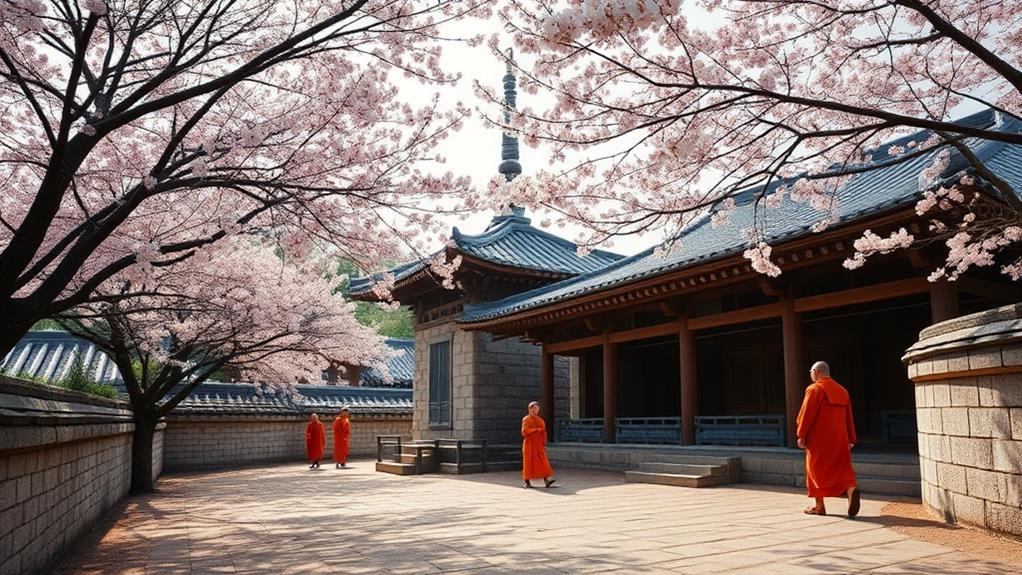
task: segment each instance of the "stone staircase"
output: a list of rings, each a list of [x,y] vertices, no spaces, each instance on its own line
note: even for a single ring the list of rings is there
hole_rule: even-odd
[[[741,478],[741,459],[737,457],[687,456],[670,456],[670,462],[639,462],[637,470],[625,470],[625,481],[630,482],[639,482],[697,488],[733,483],[737,483]]]
[[[412,475],[430,473],[463,474],[519,469],[521,465],[520,445],[489,445],[482,443],[452,440],[434,440],[430,441],[416,441],[386,444],[386,456],[381,448],[375,471],[401,475]]]
[[[916,498],[920,496],[921,486],[920,470],[918,465],[908,465],[867,461],[853,463],[857,476],[857,481],[860,488],[865,494],[875,494],[896,495]]]

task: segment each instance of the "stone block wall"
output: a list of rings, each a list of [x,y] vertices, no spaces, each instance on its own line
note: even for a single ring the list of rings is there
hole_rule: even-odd
[[[28,384],[0,376],[0,575],[43,572],[70,543],[129,491],[130,480],[131,436],[134,427],[126,404],[52,387]],[[154,469],[159,473],[162,433],[158,431],[154,439]]]
[[[463,331],[453,321],[421,327],[416,330],[413,396],[414,410],[413,434],[416,439],[450,438],[468,440],[485,440],[496,443],[515,443],[520,441],[520,423],[529,402],[540,399],[541,350],[539,346],[513,339],[494,341],[489,333]],[[429,426],[429,349],[431,344],[449,339],[452,343],[452,417],[450,426],[436,428]],[[555,361],[555,396],[557,417],[566,418],[570,413],[569,361],[559,356]]]
[[[232,418],[227,416],[176,416],[172,414],[168,419],[164,442],[164,464],[168,470],[186,470],[213,467],[221,467],[280,461],[306,461],[305,436],[306,419],[299,417]],[[350,456],[355,457],[376,456],[376,435],[401,435],[408,438],[411,433],[411,419],[406,416],[380,417],[352,417],[352,435],[350,441]],[[332,457],[333,439],[330,421],[324,419],[328,442],[325,454],[327,461]]]
[[[950,522],[962,522],[1017,536],[1022,535],[1022,303],[937,324],[923,331],[919,340],[905,355],[910,377],[915,383],[923,503],[935,514]]]

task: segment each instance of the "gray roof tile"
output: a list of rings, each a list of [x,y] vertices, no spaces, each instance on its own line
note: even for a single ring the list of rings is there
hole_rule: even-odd
[[[586,256],[578,256],[577,244],[533,226],[521,208],[514,208],[513,214],[495,216],[483,233],[476,235],[463,234],[457,227],[452,231],[453,251],[500,265],[531,271],[545,272],[572,276],[598,270],[624,257],[620,255],[601,250],[594,250]],[[393,274],[395,281],[400,281],[426,268],[430,263],[424,259],[393,268],[389,273]],[[364,277],[352,279],[348,289],[350,294],[362,294],[370,291],[374,282],[379,281],[384,275],[378,273]]]
[[[679,248],[666,255],[655,255],[653,249],[615,262],[601,269],[496,301],[466,306],[459,321],[463,323],[481,322],[595,292],[704,262],[742,253],[749,246],[740,231],[752,227],[756,217],[763,227],[767,241],[776,242],[810,234],[812,225],[826,215],[803,202],[794,202],[787,196],[780,207],[763,211],[754,201],[761,189],[740,191],[735,197],[737,206],[727,224],[714,228],[705,217],[683,231]],[[859,174],[837,191],[837,224],[846,223],[899,207],[912,205],[920,198],[919,173],[932,163],[938,151],[934,150],[904,161],[889,160],[888,149],[894,145],[905,145],[908,141],[923,142],[930,134],[922,132],[890,142],[875,152],[878,169]],[[967,141],[976,155],[1018,192],[1022,192],[1022,146],[990,141]],[[960,122],[980,126],[999,125],[999,130],[1022,133],[1022,123],[1012,117],[996,114],[988,110],[965,118]],[[952,149],[951,161],[943,176],[951,180],[969,167],[962,155]]]

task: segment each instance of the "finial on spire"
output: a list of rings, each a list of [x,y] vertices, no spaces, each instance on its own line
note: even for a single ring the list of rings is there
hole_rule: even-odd
[[[523,171],[519,161],[518,139],[506,130],[502,135],[501,162],[498,169],[499,173],[503,174],[508,182],[512,180]],[[511,119],[511,111],[516,108],[516,79],[513,73],[513,48],[509,48],[506,61],[507,73],[503,78],[504,94],[504,122],[509,125]]]

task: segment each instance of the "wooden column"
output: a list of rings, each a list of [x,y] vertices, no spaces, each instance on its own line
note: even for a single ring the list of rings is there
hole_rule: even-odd
[[[788,447],[795,448],[797,438],[795,434],[797,416],[801,406],[810,366],[806,362],[801,318],[801,314],[795,312],[793,293],[789,293],[783,301],[782,316],[782,325],[785,383],[787,441]]]
[[[541,416],[544,420],[546,424],[548,441],[554,441],[556,436],[555,405],[554,364],[555,355],[545,349],[542,353],[541,380]]]
[[[608,335],[604,337],[603,348],[603,391],[604,443],[615,443],[615,421],[618,411],[618,367],[617,344],[611,343]]]
[[[695,443],[694,417],[698,414],[698,394],[695,345],[693,331],[689,328],[687,318],[682,317],[679,322],[680,389],[681,405],[681,443],[690,445]]]
[[[954,318],[959,316],[959,307],[958,288],[943,277],[936,282],[930,283],[929,289],[931,308],[931,318],[934,323]]]

